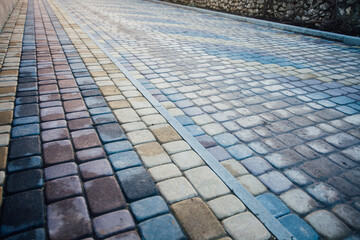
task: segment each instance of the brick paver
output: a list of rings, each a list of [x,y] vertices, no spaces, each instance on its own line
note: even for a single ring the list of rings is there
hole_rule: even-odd
[[[235,177],[231,180],[241,184],[297,239],[333,239],[356,237],[359,232],[360,203],[359,160],[360,95],[359,76],[360,53],[358,48],[324,40],[235,21],[230,19],[147,1],[111,0],[19,0],[0,35],[0,192],[3,196],[0,236],[5,239],[197,239],[273,239],[272,232],[243,203],[182,136],[139,90],[109,57],[116,59],[199,143]],[[107,50],[107,54],[82,30],[81,26]]]

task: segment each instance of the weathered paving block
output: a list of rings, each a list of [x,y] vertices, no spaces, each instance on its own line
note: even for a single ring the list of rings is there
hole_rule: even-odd
[[[69,133],[67,129],[68,128],[55,128],[57,129],[53,129],[44,131],[41,132],[41,138],[43,142],[55,141],[58,140],[69,139],[70,137]]]
[[[37,229],[27,231],[27,232],[17,234],[7,238],[4,239],[6,240],[18,240],[27,239],[42,240],[46,240],[46,236],[45,229],[41,228],[37,228]]]
[[[186,151],[182,152],[171,155],[171,158],[179,168],[182,172],[183,171],[196,167],[200,166],[205,164],[203,160],[193,151]]]
[[[81,176],[85,181],[100,177],[109,176],[113,175],[113,171],[110,164],[109,163],[106,159],[101,159],[103,160],[97,160],[84,163],[79,165],[80,172]]]
[[[284,215],[288,214],[290,211],[286,205],[277,197],[274,194],[270,193],[265,193],[256,197],[256,198],[272,215],[277,218]]]
[[[40,116],[42,121],[51,121],[65,119],[65,115],[64,111],[62,107],[53,107],[49,108],[44,108],[40,110]],[[19,106],[23,106],[25,105],[21,105]]]
[[[169,204],[170,204],[190,198],[197,196],[197,194],[195,190],[186,178],[182,177],[177,177],[179,178],[174,178],[157,183],[156,187],[157,186],[161,194]]]
[[[74,160],[74,153],[71,142],[68,140],[62,140],[60,141],[56,141],[43,144],[44,157],[44,161],[46,165],[53,165],[59,163],[68,162]]]
[[[125,195],[127,199],[131,202],[157,194],[157,190],[155,185],[153,181],[149,175],[143,167],[135,167],[116,172],[116,175],[121,185]]]
[[[28,157],[19,159],[17,160],[13,160],[8,163],[7,170],[9,173],[14,172],[22,171],[37,168],[41,168],[42,166],[42,158],[39,156],[31,156],[33,157]]]
[[[45,223],[45,207],[43,198],[43,194],[41,190],[33,190],[6,197],[3,204],[2,216],[1,233],[3,237],[8,235],[14,233],[37,227],[42,227]]]
[[[297,238],[295,239],[304,240],[314,240],[319,239],[319,237],[317,233],[303,220],[297,216],[293,214],[290,214],[279,218],[280,223],[291,233]]]
[[[341,220],[350,226],[354,229],[359,230],[360,228],[360,212],[357,210],[348,205],[344,204],[338,204],[340,205],[336,205],[332,210],[332,212],[336,214]]]
[[[151,197],[134,202],[130,204],[130,208],[137,221],[140,222],[147,220],[147,219],[155,217],[159,215],[165,214],[169,212],[169,209],[167,205],[163,199],[159,196],[153,196],[155,197]]]
[[[7,181],[6,188],[7,192],[12,193],[20,192],[21,191],[34,189],[42,187],[44,183],[42,170],[38,169],[34,169],[36,170],[29,170],[11,174],[7,176]]]
[[[176,141],[163,144],[162,146],[169,155],[171,155],[180,152],[186,151],[191,149],[190,147],[185,141],[181,140],[180,141]]]
[[[127,136],[130,142],[134,145],[142,144],[145,143],[150,142],[154,142],[156,141],[155,138],[152,133],[148,130],[138,130],[140,131],[135,131],[127,133]]]
[[[105,152],[104,152],[103,148],[99,147],[98,148],[94,148],[78,151],[76,153],[76,157],[77,161],[82,162],[84,162],[96,159],[105,158],[106,156]]]
[[[226,233],[224,229],[220,223],[211,211],[203,201],[199,198],[193,198],[171,205],[171,208],[179,222],[191,239],[212,239],[222,237],[226,235]]]
[[[73,139],[74,146],[76,150],[82,150],[82,149],[94,147],[101,146],[101,143],[94,129],[90,129],[86,130],[82,130],[76,131],[71,133],[72,141]]]
[[[276,193],[280,193],[285,191],[292,187],[292,182],[287,179],[282,173],[276,171],[272,171],[259,176],[259,180],[265,185],[273,192]]]
[[[269,239],[271,236],[269,232],[268,231],[255,216],[248,212],[245,212],[223,220],[223,223],[226,230],[233,239],[257,239],[262,240]]]
[[[311,176],[315,178],[322,179],[327,178],[331,176],[335,176],[341,173],[343,170],[335,164],[328,160],[328,159],[323,158],[321,159],[312,161],[308,161],[301,165],[301,169]]]
[[[173,164],[166,164],[162,165],[148,169],[149,173],[156,183],[157,182],[162,181],[167,179],[177,177],[182,176],[182,175],[178,168]]]
[[[47,181],[58,178],[67,176],[74,175],[78,174],[77,165],[73,162],[68,162],[70,163],[59,164],[45,168],[44,170],[44,174],[45,178]]]
[[[191,169],[185,172],[184,173],[186,177],[187,177],[199,194],[204,200],[209,200],[219,196],[224,195],[230,193],[230,191],[228,188],[213,171],[211,171],[209,167],[202,166],[197,168]]]
[[[97,237],[103,238],[110,235],[118,233],[127,231],[135,229],[135,225],[131,215],[128,210],[121,210],[114,212],[110,213],[94,218],[93,222],[94,226],[95,233]]]
[[[56,180],[47,181],[45,184],[45,193],[47,202],[52,202],[60,200],[71,197],[79,196],[82,195],[82,188],[80,180],[78,176],[68,176],[70,177],[66,177],[55,179]]]
[[[329,205],[333,204],[339,201],[343,196],[337,190],[323,182],[318,182],[320,183],[316,183],[307,187],[306,190],[309,193],[315,198],[321,202]]]
[[[209,206],[214,213],[218,219],[222,220],[223,219],[234,215],[241,212],[245,211],[246,209],[245,205],[236,197],[233,195],[227,195],[220,197],[210,201],[208,203]]]
[[[125,133],[123,131],[119,125],[120,124],[114,123],[112,124],[106,124],[100,125],[96,127],[100,138],[103,143],[113,142],[115,141],[122,140],[126,139]]]
[[[171,163],[171,160],[159,143],[155,142],[141,144],[134,147],[146,167],[152,167],[163,164],[167,163]]]
[[[26,157],[29,156],[37,155],[41,154],[40,140],[40,136],[27,136],[25,137],[17,138],[12,140],[10,144],[10,152],[9,157],[12,158]]]
[[[256,196],[267,191],[267,188],[255,177],[253,175],[247,174],[236,179],[241,183],[242,187],[243,185],[252,195]]]
[[[92,235],[91,223],[86,205],[85,199],[82,197],[76,197],[53,203],[47,206],[47,221],[49,237],[55,240],[61,240],[79,238],[83,238]]]
[[[105,177],[85,182],[84,186],[91,213],[97,215],[101,214],[126,207],[126,203],[122,193],[118,184],[114,177]]]
[[[31,104],[17,105],[15,108],[14,113],[14,117],[18,118],[21,117],[35,116],[39,115],[39,109],[38,104],[33,103]]]
[[[107,154],[112,154],[120,152],[129,151],[133,149],[133,148],[129,141],[125,141],[126,140],[122,141],[118,141],[106,144],[103,146]]]
[[[69,130],[73,131],[78,130],[90,128],[92,128],[92,122],[90,118],[82,118],[80,119],[76,119],[68,121],[69,129]]]
[[[280,198],[294,211],[300,214],[305,214],[315,209],[316,208],[320,207],[318,203],[306,193],[303,191],[299,189],[292,189],[280,195]]]
[[[110,161],[115,171],[116,171],[132,167],[141,166],[141,162],[139,157],[138,156],[135,152],[136,151],[124,151],[126,152],[122,152],[110,155],[109,158]]]

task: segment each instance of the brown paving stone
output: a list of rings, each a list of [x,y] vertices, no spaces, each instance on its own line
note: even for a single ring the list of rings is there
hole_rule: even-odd
[[[66,162],[74,160],[74,153],[70,140],[63,140],[59,141],[51,142],[43,144],[44,161],[46,165],[52,165],[54,164]]]
[[[81,99],[77,99],[79,100],[75,100],[65,101],[64,104],[64,108],[66,113],[73,112],[82,111],[87,110],[87,109],[83,100]]]
[[[59,91],[58,86],[55,84],[51,84],[47,85],[43,85],[39,86],[39,93],[41,94],[45,94],[58,93]]]
[[[180,140],[182,139],[180,136],[171,126],[167,125],[159,125],[151,127],[150,128],[151,132],[155,135],[156,139],[162,144],[169,142]]]
[[[81,182],[78,176],[69,176],[71,177],[67,177],[59,178],[54,180],[48,181],[45,184],[45,191],[46,199],[49,203],[50,202],[61,200],[69,197],[73,197],[78,196],[82,194]]]
[[[84,162],[97,159],[104,158],[106,157],[106,155],[102,147],[98,147],[100,148],[94,148],[78,151],[76,153],[76,157],[77,161],[82,162]]]
[[[75,81],[76,80],[72,80],[73,79],[69,80],[59,80],[58,83],[60,88],[66,88],[77,87],[77,85]]]
[[[226,232],[220,223],[212,212],[204,202],[199,198],[194,198],[185,200],[175,204],[171,205],[171,208],[181,225],[191,239],[214,239],[226,236]]]
[[[0,147],[0,170],[4,170],[6,167],[7,163],[8,147]]]
[[[4,111],[0,112],[0,125],[8,125],[12,123],[13,117],[13,112],[11,111]]]
[[[16,93],[16,87],[0,87],[0,94],[3,94]],[[2,72],[4,72],[3,70]],[[0,73],[1,75],[1,71]]]
[[[79,118],[81,119],[76,119],[68,121],[69,128],[71,131],[83,129],[90,128],[93,126],[92,120],[89,118]]]
[[[93,219],[94,230],[97,236],[102,239],[102,238],[113,235],[114,234],[123,232],[135,229],[135,224],[133,219],[129,211],[127,210],[122,210],[114,212],[113,212],[97,217]]]
[[[96,160],[84,163],[79,165],[81,176],[85,181],[107,176],[111,176],[113,175],[113,171],[111,166],[108,160],[106,159],[102,159],[100,160]]]
[[[119,87],[113,86],[102,86],[104,87],[99,87],[100,90],[104,96],[119,95],[120,93],[119,89],[117,88]]]
[[[44,95],[40,95],[40,102],[51,101],[61,100],[60,99],[60,95],[58,94],[48,94]]]
[[[92,234],[91,223],[87,209],[86,203],[84,197],[78,197],[56,202],[51,204],[47,206],[48,231],[50,239],[55,240],[64,240],[77,239],[89,236]]]
[[[130,107],[130,104],[125,100],[118,100],[116,101],[112,101],[108,102],[110,108],[113,109],[128,108]]]
[[[40,113],[41,121],[49,121],[65,119],[65,115],[62,107],[51,107],[49,108],[45,108],[40,110]]]
[[[76,151],[77,150],[79,150],[94,147],[101,146],[101,143],[95,130],[93,129],[88,129],[84,130],[81,130],[73,132],[71,134]]]
[[[63,100],[69,100],[78,99],[82,98],[81,94],[77,92],[78,93],[66,93],[61,95],[63,96],[61,96]]]
[[[41,133],[41,138],[43,142],[55,141],[56,140],[69,139],[70,137],[69,133],[67,129],[68,128],[56,128],[58,129],[54,129],[43,131]]]
[[[91,213],[97,215],[101,214],[118,209],[125,208],[126,206],[126,202],[116,179],[112,176],[113,177],[106,177],[86,182],[84,186]]]

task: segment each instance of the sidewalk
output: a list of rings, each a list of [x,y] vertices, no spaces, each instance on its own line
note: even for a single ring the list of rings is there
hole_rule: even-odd
[[[245,239],[290,239],[292,235],[299,239],[316,239],[320,236],[326,239],[357,239],[360,225],[359,140],[360,111],[359,78],[360,49],[323,40],[316,40],[289,33],[252,26],[251,35],[256,35],[259,28],[265,40],[274,47],[272,40],[266,40],[266,32],[294,38],[288,54],[301,55],[296,47],[296,39],[313,44],[306,52],[306,61],[284,61],[284,56],[264,58],[252,44],[253,53],[247,53],[243,47],[233,55],[243,59],[233,59],[225,49],[232,47],[233,34],[225,37],[201,30],[201,26],[190,26],[187,35],[170,25],[181,23],[167,16],[192,16],[199,21],[213,21],[215,26],[235,22],[193,12],[144,1],[90,1],[20,0],[0,35],[1,65],[0,79],[1,169],[3,198],[1,224],[1,236],[5,239]],[[309,62],[316,49],[315,41],[326,46],[318,53],[325,61],[312,67]],[[345,52],[343,58],[329,59],[328,48],[335,53]],[[164,13],[162,20],[154,18],[154,13]],[[216,53],[204,43],[221,48]],[[215,56],[221,60],[220,65],[212,65]],[[234,82],[238,77],[244,82]],[[222,77],[210,72],[217,71]]]

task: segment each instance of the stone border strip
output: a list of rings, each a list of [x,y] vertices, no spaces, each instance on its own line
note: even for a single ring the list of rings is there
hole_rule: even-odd
[[[81,28],[111,60],[120,70],[133,84],[139,91],[153,106],[182,137],[200,156],[213,171],[234,193],[249,209],[253,214],[257,216],[260,220],[277,239],[294,239],[294,237],[278,220],[271,215],[269,211],[236,180],[197,140],[165,109],[142,85],[137,79],[133,77],[131,73],[115,58],[111,54],[103,45],[99,43],[91,33],[70,13],[65,8],[64,10],[67,14],[72,17],[72,20],[81,27]],[[60,5],[62,4],[57,1]]]
[[[317,37],[338,41],[350,45],[360,46],[360,37],[356,37],[340,34],[323,31],[301,27],[285,24],[252,18],[235,15],[227,13],[218,12],[216,11],[183,5],[174,3],[164,2],[160,0],[148,0],[156,3],[168,5],[183,8],[189,10],[196,11],[202,13],[211,14],[244,22],[255,24],[262,26],[274,28],[278,29],[307,35]]]

